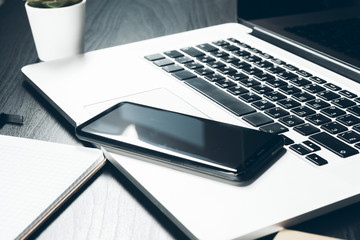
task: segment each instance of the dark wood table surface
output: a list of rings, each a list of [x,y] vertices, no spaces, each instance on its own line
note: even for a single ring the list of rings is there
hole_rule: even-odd
[[[109,163],[104,168],[43,225],[32,237],[41,239],[185,239],[184,235]],[[236,22],[236,0],[87,0],[86,41],[86,51],[94,50],[184,31],[229,22]],[[0,134],[77,145],[83,144],[75,138],[73,127],[58,113],[33,89],[24,82],[25,78],[20,70],[22,66],[38,61],[34,44],[24,8],[24,0],[7,0],[0,8],[0,111],[24,116],[25,121],[23,126],[5,125],[0,130]],[[352,239],[360,239],[360,203],[359,203],[292,227],[291,229],[299,230],[341,238]],[[272,239],[271,235],[263,239]]]

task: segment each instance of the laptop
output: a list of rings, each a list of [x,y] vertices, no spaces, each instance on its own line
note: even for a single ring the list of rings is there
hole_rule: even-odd
[[[137,156],[106,152],[107,158],[190,238],[205,239],[254,239],[273,233],[290,226],[356,202],[360,199],[360,177],[358,173],[360,166],[360,99],[359,66],[322,52],[258,24],[255,20],[242,19],[240,23],[229,23],[90,52],[83,55],[56,61],[38,63],[26,66],[22,70],[30,84],[42,94],[74,127],[118,102],[129,101],[274,133],[284,135],[287,153],[253,183],[246,187],[234,186],[150,162]]]

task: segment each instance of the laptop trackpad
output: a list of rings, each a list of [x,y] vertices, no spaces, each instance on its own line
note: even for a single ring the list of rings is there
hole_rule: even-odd
[[[159,88],[147,91],[130,95],[101,102],[89,105],[83,106],[93,117],[108,108],[120,102],[126,101],[140,104],[154,107],[168,110],[182,113],[204,118],[209,118],[208,116],[185,101],[178,96],[168,90],[164,88]]]

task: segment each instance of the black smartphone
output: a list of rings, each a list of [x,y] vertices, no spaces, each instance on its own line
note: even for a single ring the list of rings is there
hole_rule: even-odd
[[[76,128],[76,134],[78,138],[112,150],[124,151],[149,157],[149,158],[196,172],[205,174],[238,185],[247,185],[251,183],[273,163],[285,153],[283,137],[268,133],[242,127],[160,109],[128,102],[121,102],[82,124]]]

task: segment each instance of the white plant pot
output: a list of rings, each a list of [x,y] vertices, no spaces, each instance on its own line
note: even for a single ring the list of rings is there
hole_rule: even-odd
[[[31,7],[26,2],[25,6],[32,32],[39,59],[43,61],[48,61],[72,56],[80,54],[84,52],[84,40],[85,20],[86,0],[84,0],[77,4],[70,6],[58,8],[41,8]]]

